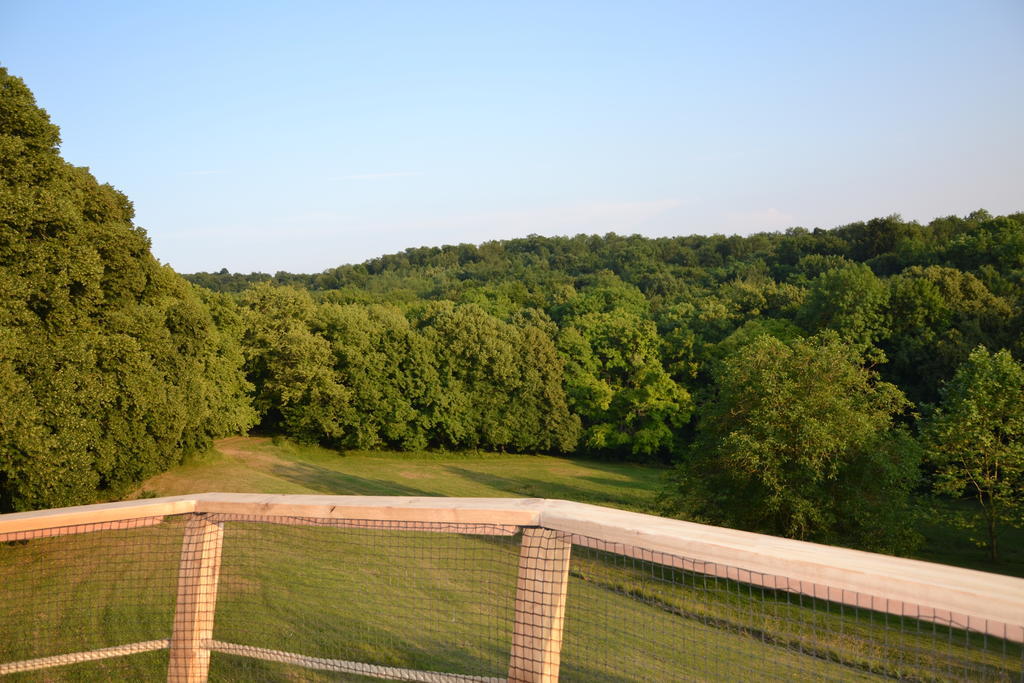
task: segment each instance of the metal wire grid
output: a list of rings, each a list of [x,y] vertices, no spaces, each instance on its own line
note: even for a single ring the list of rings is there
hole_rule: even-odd
[[[24,672],[21,667],[7,667],[10,680],[133,680],[166,678],[168,655],[166,648],[171,635],[183,525],[181,517],[157,517],[6,534],[0,544],[0,671],[5,671],[3,664],[45,658],[57,667]],[[125,647],[122,656],[92,661],[100,649]]]
[[[448,673],[495,679],[507,676],[512,635],[520,537],[517,527],[502,526],[216,515],[209,520],[223,525],[224,533],[210,673],[211,680],[363,680],[358,674],[401,676],[397,670]],[[289,653],[301,655],[305,664],[320,670],[302,667]]]
[[[788,680],[857,680],[887,678],[919,680],[1024,681],[1024,653],[1020,644],[977,633],[969,633],[914,614],[894,615],[823,600],[807,595],[762,587],[773,584],[762,575],[654,552],[631,549],[596,539],[575,537],[568,590],[565,639],[562,651],[562,681]],[[857,603],[857,595],[845,594],[842,600]]]

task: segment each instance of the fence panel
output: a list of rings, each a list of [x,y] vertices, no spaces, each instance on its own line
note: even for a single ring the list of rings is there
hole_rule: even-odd
[[[326,672],[401,677],[401,670],[448,673],[481,678],[503,678],[508,670],[520,535],[517,527],[486,524],[460,524],[220,515],[225,533],[214,638],[213,678],[277,679],[283,666],[290,671],[289,677],[322,679],[313,667]],[[240,659],[245,654],[259,661]]]
[[[115,521],[5,534],[0,550],[0,671],[24,680],[121,680],[167,677],[167,646],[170,640],[184,519],[180,516]],[[23,662],[15,667],[2,663]]]

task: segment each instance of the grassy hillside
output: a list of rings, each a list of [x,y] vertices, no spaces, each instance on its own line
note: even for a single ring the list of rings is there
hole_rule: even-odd
[[[182,466],[148,480],[135,495],[162,496],[209,491],[278,493],[287,494],[384,495],[483,497],[529,497],[560,498],[644,512],[651,512],[663,469],[657,467],[541,456],[476,452],[422,452],[414,453],[349,451],[344,454],[313,446],[300,446],[291,441],[261,437],[235,437],[218,441],[216,450],[192,458]]]

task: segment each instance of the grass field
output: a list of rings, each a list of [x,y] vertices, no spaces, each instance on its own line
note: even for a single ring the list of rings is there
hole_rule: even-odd
[[[418,669],[501,677],[508,664],[519,536],[462,535],[390,529],[295,527],[239,521],[225,523],[225,544],[214,639],[317,656]],[[1020,680],[1021,647],[913,621],[856,610],[697,575],[578,547],[571,566],[562,669],[566,681],[696,680],[860,680],[874,678]],[[657,468],[547,457],[478,453],[339,453],[266,438],[240,437],[219,441],[217,449],[147,482],[135,495],[160,496],[205,491],[564,498],[649,512],[662,471]],[[183,521],[170,517],[153,528],[107,531],[0,546],[0,662],[169,637]],[[15,680],[156,680],[166,675],[166,651],[23,674]],[[211,665],[211,680],[370,680],[215,653]]]
[[[651,511],[663,471],[658,467],[579,460],[537,455],[500,454],[481,452],[422,452],[414,453],[349,451],[344,454],[313,446],[301,446],[287,440],[256,437],[235,437],[219,441],[217,449],[194,458],[183,465],[146,482],[135,495],[174,495],[206,491],[305,494],[560,498],[638,511]]]

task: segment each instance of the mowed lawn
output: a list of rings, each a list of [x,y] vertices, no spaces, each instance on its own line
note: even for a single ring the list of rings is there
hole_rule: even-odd
[[[165,496],[214,491],[301,494],[558,498],[651,513],[664,468],[544,456],[479,452],[339,452],[312,446],[302,446],[288,440],[259,437],[234,437],[217,441],[215,449],[145,483],[134,495]]]

